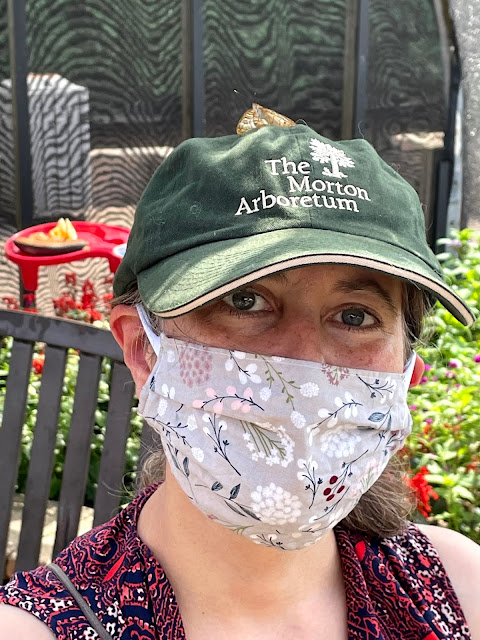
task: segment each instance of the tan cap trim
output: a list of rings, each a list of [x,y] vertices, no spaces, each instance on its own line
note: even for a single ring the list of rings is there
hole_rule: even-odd
[[[323,254],[321,255],[311,255],[293,258],[266,266],[247,275],[230,282],[207,293],[186,304],[169,311],[155,312],[160,316],[165,318],[176,317],[189,312],[213,300],[224,296],[236,289],[251,282],[286,269],[315,264],[338,264],[358,266],[372,269],[416,283],[438,295],[450,304],[464,321],[468,325],[475,321],[475,317],[467,306],[449,290],[447,286],[441,286],[438,282],[416,272],[376,260],[357,256],[334,254]]]

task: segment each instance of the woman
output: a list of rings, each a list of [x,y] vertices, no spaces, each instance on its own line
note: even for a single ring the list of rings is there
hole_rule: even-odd
[[[57,565],[18,575],[1,591],[0,623],[6,638],[95,638],[282,639],[293,636],[316,639],[480,639],[479,597],[480,553],[476,545],[459,534],[434,527],[407,525],[401,477],[391,462],[411,429],[405,393],[420,379],[424,365],[412,350],[424,313],[437,298],[465,325],[474,321],[469,308],[443,281],[438,263],[425,242],[423,213],[414,190],[363,141],[330,142],[304,125],[264,127],[241,136],[186,141],[175,150],[154,175],[139,204],[127,251],[115,280],[116,303],[110,322],[138,388],[140,412],[159,434],[167,462],[164,482],[151,485],[115,519],[74,541],[55,561]],[[151,480],[159,479],[159,457],[156,453],[148,465]],[[67,585],[59,566],[80,594]]]

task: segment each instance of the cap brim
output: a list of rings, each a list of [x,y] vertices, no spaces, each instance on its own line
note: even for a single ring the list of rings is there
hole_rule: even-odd
[[[170,257],[138,274],[138,286],[141,297],[146,307],[164,317],[175,317],[186,313],[253,281],[286,269],[315,264],[330,264],[353,265],[371,269],[412,282],[431,293],[463,324],[468,325],[475,321],[475,317],[467,305],[442,279],[435,270],[415,255],[396,246],[366,237],[355,236],[334,231],[298,228],[277,230],[243,238],[221,241],[195,247]]]

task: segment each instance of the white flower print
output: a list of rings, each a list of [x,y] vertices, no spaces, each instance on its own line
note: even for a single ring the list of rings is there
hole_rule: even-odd
[[[356,417],[358,413],[357,404],[354,400],[353,397],[349,391],[345,391],[344,395],[345,397],[345,401],[338,397],[335,398],[335,405],[341,409],[344,408],[344,415],[346,419],[349,419],[351,416]]]
[[[349,391],[346,391],[344,395],[345,396],[345,400],[337,396],[334,400],[334,404],[338,409],[331,411],[325,408],[318,409],[318,415],[321,420],[318,424],[313,427],[310,432],[310,438],[309,442],[311,443],[314,435],[319,432],[321,428],[325,427],[330,429],[336,425],[338,421],[339,415],[342,411],[345,419],[349,420],[352,416],[356,417],[358,413],[357,407],[362,405],[353,399],[353,397]]]
[[[267,401],[270,399],[271,395],[271,389],[268,387],[264,387],[260,390],[259,394],[262,401]]]
[[[302,470],[297,473],[297,478],[303,482],[305,474],[305,469],[314,470],[318,469],[318,463],[312,459],[311,455],[308,460],[302,459],[297,459],[297,466]]]
[[[252,382],[256,384],[260,383],[262,381],[260,376],[256,373],[257,369],[257,365],[255,363],[251,363],[246,367],[245,371],[239,371],[239,379],[242,384],[247,384],[248,382]]]
[[[173,387],[168,387],[168,385],[167,384],[163,384],[161,390],[162,394],[166,397],[172,399],[176,398],[175,397],[175,388]]]
[[[204,413],[202,417],[202,420],[210,425],[211,424],[210,419],[210,417],[208,413]],[[208,436],[211,434],[210,429],[208,426],[204,426],[203,428],[203,432]]]
[[[282,426],[275,428],[269,423],[257,423],[243,422],[242,424],[244,431],[243,438],[247,443],[246,447],[252,454],[252,460],[256,461],[260,460],[264,460],[266,464],[270,466],[279,464],[285,468],[292,462],[293,458],[294,441],[286,432],[285,428]]]
[[[290,413],[290,418],[293,424],[299,429],[303,428],[306,424],[306,420],[304,416],[300,412],[296,411],[292,411],[291,415]]]
[[[193,447],[191,451],[195,459],[199,462],[203,462],[204,457],[204,453],[203,450],[197,447]]]
[[[229,372],[233,371],[233,370],[236,365],[238,369],[242,369],[241,368],[237,361],[245,359],[245,353],[237,351],[230,351],[230,357],[226,360],[225,365],[225,369]]]
[[[335,397],[334,402],[337,407],[340,408],[343,406],[343,401],[339,396]]]
[[[308,382],[301,385],[300,390],[301,394],[305,397],[314,397],[318,396],[319,392],[319,388],[318,385],[312,382]]]
[[[272,359],[275,362],[283,362],[285,358],[284,357],[276,356],[272,356],[271,360]]]
[[[301,514],[301,502],[298,497],[271,482],[267,487],[257,486],[256,491],[252,492],[251,497],[253,501],[250,506],[253,512],[256,513],[262,522],[274,525],[281,525],[295,522]]]
[[[158,403],[157,410],[157,414],[160,418],[161,417],[165,414],[168,404],[167,400],[163,398],[161,398]]]
[[[197,422],[194,414],[190,414],[187,418],[187,422],[186,420],[187,426],[189,431],[193,431],[197,429]]]
[[[233,371],[235,367],[236,367],[240,383],[244,385],[250,383],[259,384],[262,380],[260,376],[256,373],[258,366],[254,363],[250,363],[245,367],[238,362],[245,359],[245,353],[234,351],[230,352],[230,356],[225,363],[225,369],[229,372]]]
[[[360,436],[351,432],[339,431],[341,432],[329,432],[322,434],[319,443],[320,451],[329,457],[344,458],[351,456],[355,450],[355,444],[360,441]]]
[[[321,420],[320,424],[328,428],[332,428],[337,424],[338,420],[338,410],[331,412],[326,408],[322,408],[318,410],[318,415]],[[319,429],[314,427],[311,435],[313,436],[314,432],[318,432]],[[325,419],[330,418],[327,420]]]

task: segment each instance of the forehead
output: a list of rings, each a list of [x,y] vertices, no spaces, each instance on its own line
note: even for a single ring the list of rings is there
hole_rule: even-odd
[[[265,286],[271,286],[276,289],[298,287],[315,291],[323,290],[327,292],[334,291],[348,293],[358,291],[365,291],[380,296],[390,305],[396,307],[402,303],[403,281],[397,278],[366,268],[342,265],[312,265],[281,271],[256,281],[255,282]]]

